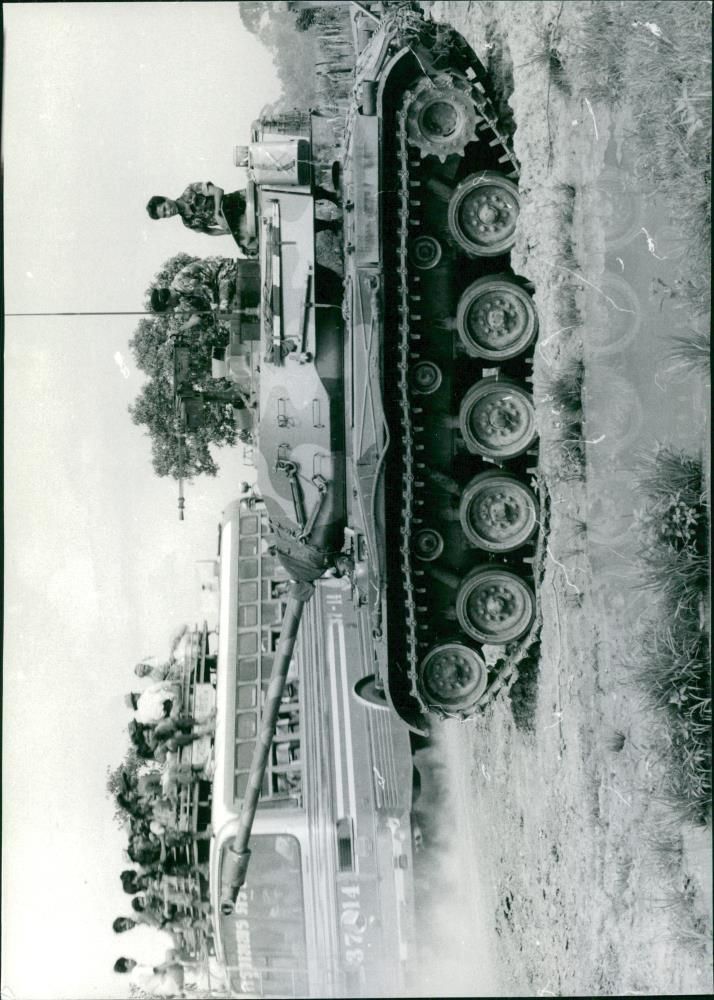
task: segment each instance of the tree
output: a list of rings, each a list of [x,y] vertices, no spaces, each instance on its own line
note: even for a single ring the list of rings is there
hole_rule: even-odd
[[[151,318],[141,319],[133,336],[129,342],[129,346],[137,366],[141,371],[148,375],[153,376],[170,371],[172,362],[172,352],[169,347],[167,336],[167,323],[164,317]]]
[[[147,309],[149,309],[149,299],[152,291],[155,287],[169,284],[180,270],[188,264],[200,259],[196,256],[192,256],[182,252],[168,259],[155,274],[145,294],[146,298],[145,304]]]
[[[206,440],[192,433],[184,442],[183,457],[179,452],[179,443],[177,437],[154,438],[152,442],[152,466],[158,477],[171,476],[176,479],[183,478],[191,480],[194,476],[203,474],[213,476],[217,474],[219,468],[212,456]]]
[[[261,20],[265,12],[268,5],[264,0],[243,0],[238,4],[239,15],[242,22],[249,31],[254,34],[259,34]]]
[[[174,351],[177,337],[189,349],[187,381],[196,391],[214,389],[216,384],[210,377],[213,348],[225,347],[229,341],[229,330],[223,325],[218,323],[212,313],[199,314],[197,324],[186,335],[180,335],[179,328],[187,320],[190,313],[180,311],[148,316],[139,321],[129,346],[138,368],[150,377],[128,409],[133,423],[146,428],[151,441],[152,465],[157,475],[190,478],[197,474],[217,475],[218,467],[210,452],[210,445],[233,445],[236,441],[236,431],[231,408],[224,403],[206,403],[203,408],[202,427],[185,435],[182,462],[179,453],[179,436],[183,431],[176,399],[174,381]],[[155,287],[168,285],[180,269],[200,258],[181,253],[167,260],[154,276],[146,292],[146,306],[148,310],[151,292]]]
[[[178,421],[175,412],[175,404],[172,384],[167,377],[157,376],[149,380],[140,390],[135,402],[128,407],[133,423],[147,426],[151,436],[175,436],[179,429]]]

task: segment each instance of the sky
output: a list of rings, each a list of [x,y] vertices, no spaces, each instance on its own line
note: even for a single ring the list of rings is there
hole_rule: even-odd
[[[124,996],[129,986],[110,970],[116,957],[130,953],[130,934],[114,936],[110,922],[128,909],[118,878],[125,842],[105,793],[106,769],[119,763],[127,747],[124,692],[140,686],[132,667],[144,655],[164,655],[177,625],[200,623],[210,611],[200,593],[196,561],[214,557],[221,509],[236,496],[245,473],[239,448],[217,453],[220,475],[186,486],[186,521],[178,521],[176,483],[152,474],[149,440],[126,413],[144,379],[135,369],[127,346],[138,317],[6,317],[4,370],[5,544],[4,555],[2,1000],[40,1000]],[[145,288],[164,260],[178,252],[235,256],[233,240],[188,232],[177,219],[150,221],[143,206],[153,193],[175,197],[192,181],[210,180],[229,191],[243,185],[243,175],[232,164],[232,146],[247,142],[250,123],[280,93],[269,53],[242,27],[236,3],[4,4],[3,132],[5,313],[128,311],[142,309]]]

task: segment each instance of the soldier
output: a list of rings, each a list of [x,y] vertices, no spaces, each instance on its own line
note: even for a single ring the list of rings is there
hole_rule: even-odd
[[[147,212],[152,219],[167,218],[178,215],[186,227],[210,235],[232,235],[243,253],[247,256],[255,256],[257,248],[254,240],[248,240],[245,217],[246,205],[245,190],[239,190],[226,195],[222,189],[209,182],[196,182],[188,185],[178,199],[171,199],[164,196],[153,196],[146,205]]]

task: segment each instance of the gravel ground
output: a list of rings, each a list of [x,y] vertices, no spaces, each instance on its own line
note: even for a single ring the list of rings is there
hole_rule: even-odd
[[[515,148],[521,164],[522,213],[513,262],[515,270],[534,281],[541,327],[534,371],[543,471],[552,503],[546,563],[539,597],[543,620],[540,664],[477,720],[441,727],[435,753],[453,779],[438,812],[448,819],[433,832],[437,847],[430,886],[431,932],[421,992],[432,995],[580,995],[709,993],[711,989],[711,831],[682,830],[682,850],[664,850],[672,820],[657,793],[662,779],[652,750],[659,736],[628,684],[624,668],[632,626],[643,609],[643,595],[633,590],[628,531],[633,507],[628,483],[632,452],[663,435],[698,450],[707,436],[708,411],[702,386],[663,383],[659,366],[663,348],[655,327],[665,332],[671,316],[647,296],[651,281],[666,274],[667,214],[656,201],[633,193],[631,232],[603,196],[603,188],[628,176],[622,113],[576,100],[551,83],[546,62],[535,57],[539,41],[557,18],[564,33],[575,30],[586,6],[580,3],[437,3],[430,6],[432,18],[449,22],[463,34],[485,62],[497,53],[502,68],[512,70],[510,105],[516,125]],[[547,397],[552,369],[576,357],[585,358],[587,462],[587,479],[571,479],[562,463],[561,434]],[[636,303],[618,297],[617,274],[625,274]],[[573,259],[578,281],[565,264]]]

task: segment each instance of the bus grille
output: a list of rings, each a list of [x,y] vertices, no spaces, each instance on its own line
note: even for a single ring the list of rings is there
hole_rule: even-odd
[[[371,753],[372,777],[376,805],[378,809],[393,809],[397,807],[400,800],[398,776],[389,713],[381,709],[367,712]]]

